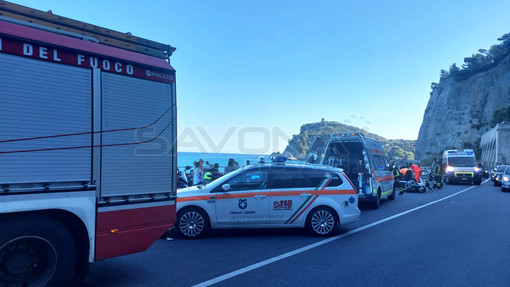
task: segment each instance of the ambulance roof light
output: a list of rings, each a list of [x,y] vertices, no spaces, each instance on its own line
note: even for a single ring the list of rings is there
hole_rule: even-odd
[[[271,160],[275,163],[285,163],[287,159],[288,158],[282,155],[277,155],[279,156],[275,156],[271,157]]]

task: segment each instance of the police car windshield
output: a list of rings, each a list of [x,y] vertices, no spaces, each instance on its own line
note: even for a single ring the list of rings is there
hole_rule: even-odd
[[[448,164],[449,166],[458,167],[474,167],[476,164],[475,158],[473,157],[452,157],[448,159]]]

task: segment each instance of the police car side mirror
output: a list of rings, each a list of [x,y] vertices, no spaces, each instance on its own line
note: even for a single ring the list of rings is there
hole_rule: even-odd
[[[231,189],[230,184],[224,184],[223,183],[222,188],[224,191],[229,191]]]

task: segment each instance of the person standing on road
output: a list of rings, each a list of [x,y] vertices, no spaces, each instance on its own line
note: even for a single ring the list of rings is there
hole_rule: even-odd
[[[416,182],[418,183],[420,182],[419,180],[422,173],[422,170],[418,165],[412,164],[410,167],[411,170],[413,171]]]
[[[203,169],[203,165],[204,161],[205,160],[201,159],[195,165],[195,167],[193,171],[193,185],[198,185],[202,183],[203,183],[203,176],[204,174]]]
[[[235,170],[234,163],[235,165],[235,160],[232,158],[230,158],[228,162],[227,167],[225,167],[224,172],[224,174],[227,174]]]
[[[404,195],[403,188],[400,182],[403,176],[402,174],[396,165],[393,160],[389,162],[392,169],[392,171],[394,178],[394,185],[395,189],[398,188],[399,188],[399,195]]]
[[[443,172],[442,161],[443,160],[439,159],[434,166],[434,170],[433,171],[434,175],[433,188],[441,189],[442,185],[442,178]]]

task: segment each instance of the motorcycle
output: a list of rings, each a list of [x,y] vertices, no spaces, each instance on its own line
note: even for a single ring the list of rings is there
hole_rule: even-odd
[[[190,166],[186,166],[184,171],[177,169],[177,189],[189,187],[192,184],[190,184],[192,181],[191,168]]]
[[[404,192],[414,192],[425,193],[428,187],[432,192],[432,188],[428,180],[423,180],[421,176],[419,179],[419,183],[418,181],[417,183],[411,171],[408,171],[405,176],[403,180],[400,181],[400,185],[403,189]]]

